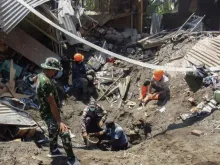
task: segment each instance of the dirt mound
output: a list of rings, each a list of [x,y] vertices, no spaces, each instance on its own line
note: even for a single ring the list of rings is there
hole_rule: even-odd
[[[81,135],[81,128],[80,123],[81,117],[85,104],[70,97],[65,103],[62,109],[62,116],[65,122],[70,126],[71,130],[76,136],[73,140],[74,151],[76,155],[81,161],[82,165],[132,165],[136,164],[149,165],[186,165],[190,164],[197,165],[215,165],[220,164],[219,153],[220,155],[219,142],[220,135],[214,130],[220,124],[219,119],[220,112],[216,111],[210,115],[196,118],[183,122],[180,118],[180,114],[188,112],[192,107],[188,100],[192,96],[198,104],[202,100],[204,95],[212,96],[212,88],[202,88],[195,91],[190,89],[185,79],[185,74],[180,74],[170,79],[171,99],[165,106],[165,110],[163,113],[159,111],[162,107],[158,107],[153,100],[144,108],[138,108],[139,89],[146,78],[151,78],[152,70],[142,68],[124,63],[129,68],[131,68],[131,82],[128,95],[132,95],[130,100],[138,104],[132,108],[125,104],[120,108],[118,108],[119,101],[111,104],[104,100],[98,102],[108,111],[108,117],[113,117],[117,123],[121,125],[129,136],[133,146],[126,151],[114,152],[104,152],[97,149],[91,150],[84,147]],[[48,151],[48,146],[42,146],[39,149],[34,142],[17,142],[13,141],[8,143],[1,142],[0,147],[1,158],[0,159],[0,164],[19,164],[39,164],[43,165],[52,164],[66,164],[66,158],[64,157],[53,159],[46,158]],[[146,137],[140,119],[152,125],[152,136]],[[203,131],[205,134],[198,137],[191,134],[191,131],[195,129]],[[167,47],[162,48],[157,57],[161,57],[165,50],[172,49],[172,45]],[[39,121],[40,119],[37,111],[31,111],[32,116]],[[134,80],[139,72],[141,76],[139,81]],[[168,61],[164,57],[164,63]],[[59,140],[61,150],[62,146]],[[193,46],[188,44],[188,47]]]

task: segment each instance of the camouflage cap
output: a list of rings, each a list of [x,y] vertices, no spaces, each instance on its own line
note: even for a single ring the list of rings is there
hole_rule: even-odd
[[[63,70],[63,69],[59,60],[55,58],[51,57],[50,57],[46,59],[44,64],[43,62],[41,65],[41,66],[43,69],[47,69],[58,70],[58,71]]]

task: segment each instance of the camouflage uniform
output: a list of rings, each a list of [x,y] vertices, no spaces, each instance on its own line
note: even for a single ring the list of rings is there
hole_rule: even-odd
[[[58,93],[54,84],[44,73],[42,73],[38,75],[37,86],[37,95],[39,103],[40,108],[40,114],[42,118],[46,123],[48,127],[49,136],[50,142],[50,150],[51,152],[56,149],[57,149],[57,145],[58,135],[61,137],[63,144],[63,146],[69,158],[74,157],[75,157],[72,150],[72,145],[70,136],[68,132],[64,132],[62,133],[58,130],[60,130],[59,126],[57,122],[54,118],[50,108],[50,106],[47,100],[48,96],[54,96],[54,98],[58,106],[59,100]],[[45,64],[41,64],[42,68],[47,69],[49,69],[62,68],[55,65],[53,65],[53,60],[52,63],[46,61]],[[48,65],[51,66],[53,67],[48,67]]]

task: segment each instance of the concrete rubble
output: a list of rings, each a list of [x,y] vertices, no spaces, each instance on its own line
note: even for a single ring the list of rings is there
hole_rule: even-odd
[[[166,131],[172,130],[174,136],[177,129],[190,125],[194,122],[212,115],[215,112],[220,110],[220,69],[218,63],[218,55],[219,33],[209,32],[204,32],[201,23],[203,17],[197,17],[193,25],[188,21],[178,28],[173,30],[164,30],[160,28],[161,21],[157,22],[157,19],[161,20],[162,16],[155,13],[152,16],[152,24],[151,28],[152,35],[148,34],[145,36],[138,30],[132,27],[114,28],[107,24],[113,18],[112,14],[104,19],[97,19],[85,14],[90,12],[84,10],[81,6],[73,5],[72,0],[60,0],[56,9],[51,11],[46,5],[45,10],[56,19],[58,24],[68,31],[91,42],[105,49],[136,60],[153,64],[166,65],[168,63],[177,67],[182,67],[182,61],[188,61],[187,66],[195,68],[194,72],[187,73],[183,76],[177,72],[175,76],[167,74],[171,83],[171,101],[165,106],[159,106],[150,103],[145,106],[138,100],[139,96],[139,92],[144,81],[151,78],[152,71],[138,66],[134,66],[124,61],[119,60],[104,53],[95,50],[88,46],[82,44],[76,40],[53,29],[53,35],[58,43],[47,44],[47,40],[39,42],[29,35],[25,31],[21,30],[22,26],[16,28],[10,34],[0,39],[0,61],[0,140],[7,141],[19,138],[25,141],[39,133],[47,135],[45,124],[36,122],[29,113],[33,110],[37,112],[39,108],[36,97],[36,85],[33,78],[41,72],[40,63],[49,55],[60,59],[64,68],[62,77],[57,80],[53,80],[57,88],[62,101],[59,106],[66,108],[63,114],[70,124],[75,123],[70,127],[75,127],[85,105],[71,94],[75,92],[71,85],[71,66],[73,53],[79,52],[85,55],[85,62],[87,67],[96,71],[92,85],[97,95],[96,100],[106,106],[109,114],[125,127],[125,132],[129,138],[129,142],[134,145],[139,144],[143,145],[141,149],[147,144],[151,143],[148,139],[161,139],[165,138],[169,144],[162,149],[173,146],[173,142],[178,143],[178,139],[173,139]],[[13,40],[15,33],[25,34],[29,42],[24,44],[22,47],[17,46],[20,40],[18,36]],[[185,131],[201,138],[206,137],[205,130],[203,132],[196,128]],[[70,134],[74,144],[79,144],[73,140],[82,136],[81,132],[76,129],[76,135]],[[189,79],[195,83],[198,90],[194,90],[187,81]],[[48,138],[43,137],[39,143],[47,142]],[[220,129],[218,125],[213,132],[218,133]],[[208,95],[202,96],[206,91],[213,91]],[[188,85],[190,89],[183,91]],[[202,90],[202,94],[196,92]],[[160,148],[160,144],[157,140],[157,144]],[[36,47],[30,44],[33,42]],[[216,66],[211,69],[210,66]],[[208,49],[204,48],[209,45]],[[194,32],[190,31],[194,28]],[[39,52],[39,56],[35,55]],[[33,48],[33,55],[31,51]]]
[[[204,132],[203,132],[199,130],[194,130],[190,133],[193,135],[198,136],[204,135]]]

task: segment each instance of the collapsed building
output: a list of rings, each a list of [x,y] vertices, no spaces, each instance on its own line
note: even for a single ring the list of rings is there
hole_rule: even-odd
[[[158,0],[156,4],[151,4],[151,1],[144,0],[140,1],[130,0],[126,1],[112,0],[108,1],[108,5],[103,1],[94,1],[95,5],[90,4],[73,2],[74,1],[61,0],[57,3],[53,1],[45,0],[40,1],[26,0],[28,4],[35,8],[48,18],[68,31],[88,41],[111,51],[139,61],[157,65],[160,64],[165,64],[179,59],[183,59],[189,63],[188,67],[203,65],[208,68],[215,66],[212,71],[219,71],[219,51],[218,47],[219,41],[218,32],[214,33],[203,31],[210,30],[219,30],[219,25],[210,18],[215,15],[217,20],[216,12],[219,7],[219,1],[213,1],[208,3],[201,0],[195,1],[173,1],[168,7],[164,5],[161,12],[154,11],[147,13],[153,5],[159,6],[163,3],[167,3],[172,1]],[[54,57],[62,60],[64,68],[63,79],[56,83],[62,97],[67,97],[68,89],[70,87],[69,80],[72,56],[76,52],[80,52],[86,55],[88,62],[97,73],[97,89],[99,93],[99,100],[106,100],[110,106],[119,108],[124,107],[130,109],[136,108],[137,104],[134,99],[136,88],[129,89],[129,84],[132,83],[139,85],[141,70],[137,69],[125,62],[112,58],[108,55],[93,49],[64,34],[31,13],[23,6],[15,0],[6,1],[2,0],[0,4],[1,31],[0,38],[2,90],[1,95],[0,125],[1,129],[0,136],[1,140],[8,140],[16,138],[31,137],[37,129],[38,123],[30,116],[26,113],[25,109],[38,109],[35,94],[35,87],[31,78],[40,72],[40,64],[48,57]],[[163,48],[168,44],[174,47],[176,43],[183,42],[189,42],[193,40],[204,39],[199,42],[187,52],[177,53],[173,52],[170,56],[164,56]],[[181,118],[185,120],[202,113],[210,113],[217,108],[217,103],[209,99],[205,104],[199,106],[191,112],[186,114],[182,114]],[[137,137],[137,133],[142,125],[138,122],[130,126],[127,133],[134,143]],[[7,82],[15,83],[12,89],[7,86]],[[207,5],[211,8],[213,13],[203,7]],[[13,67],[16,70],[12,78]],[[176,67],[180,67],[180,65],[173,64]],[[118,114],[119,118],[124,114]],[[16,119],[23,120],[20,122]]]

